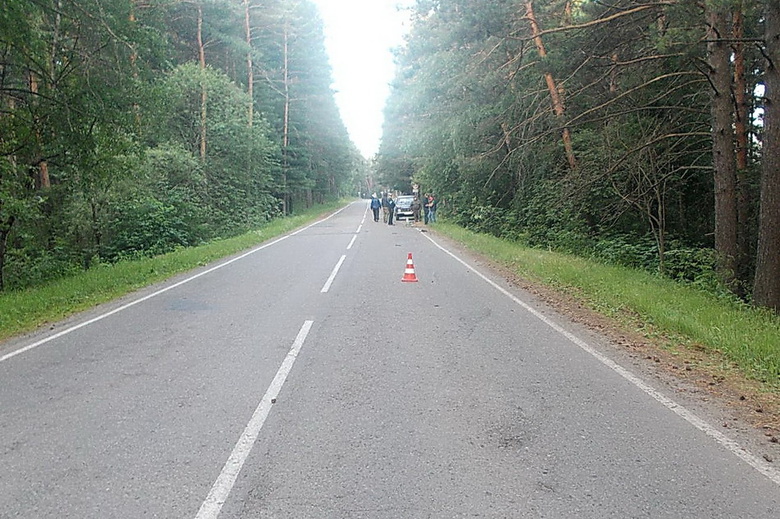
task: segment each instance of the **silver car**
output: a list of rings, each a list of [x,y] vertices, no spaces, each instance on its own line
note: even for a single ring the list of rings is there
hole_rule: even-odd
[[[398,221],[413,219],[414,216],[411,207],[415,196],[409,195],[401,195],[396,198],[395,219]]]

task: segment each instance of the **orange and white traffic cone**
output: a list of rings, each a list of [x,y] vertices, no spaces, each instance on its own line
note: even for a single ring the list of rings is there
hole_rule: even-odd
[[[412,253],[408,253],[408,257],[407,261],[406,266],[402,280],[404,282],[418,282],[415,272],[412,257]]]

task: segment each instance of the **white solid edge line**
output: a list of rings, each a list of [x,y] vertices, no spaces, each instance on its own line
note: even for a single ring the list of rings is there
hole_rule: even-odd
[[[330,275],[322,289],[321,288],[321,293],[326,293],[330,288],[339,270],[346,258],[346,255],[342,255]]]
[[[257,247],[247,252],[185,279],[174,284],[132,301],[115,309],[46,337],[40,340],[6,354],[0,357],[0,362],[5,361],[79,329],[99,321],[114,314],[118,313],[140,303],[164,293],[224,267],[266,248],[276,244],[290,237],[298,234],[333,217],[348,207],[345,206],[326,217],[310,224],[292,233]]]
[[[561,327],[493,281],[427,235],[423,234],[426,238],[438,248],[472,271],[479,277],[527,311],[601,362],[683,419],[701,431],[776,484],[780,486],[780,471],[770,466],[760,458],[750,452],[736,441],[725,435],[715,427],[673,400],[665,396],[625,368],[600,353],[581,339]]]
[[[240,471],[256,441],[267,417],[289,373],[312,326],[313,321],[307,319],[301,328],[290,350],[256,409],[225,464],[221,472],[201,506],[195,519],[213,519],[217,518],[234,485]]]

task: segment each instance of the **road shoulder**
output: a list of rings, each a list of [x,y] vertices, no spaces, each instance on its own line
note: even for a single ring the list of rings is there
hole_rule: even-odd
[[[523,278],[509,268],[454,241],[430,229],[424,229],[438,240],[479,267],[505,280],[507,284],[532,296],[535,301],[598,339],[599,349],[615,361],[666,392],[679,403],[700,416],[761,458],[774,465],[780,462],[780,395],[769,391],[758,382],[747,378],[718,353],[653,331],[648,324],[631,315],[607,316],[589,307],[586,301],[575,294],[552,288]]]

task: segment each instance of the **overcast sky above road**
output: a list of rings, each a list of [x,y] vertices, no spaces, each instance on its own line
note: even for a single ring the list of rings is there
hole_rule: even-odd
[[[413,0],[314,0],[320,10],[325,24],[326,44],[332,66],[336,99],[344,122],[354,143],[367,159],[377,153],[382,130],[383,110],[389,91],[389,84],[394,74],[394,64],[391,49],[402,44],[404,34],[409,26],[406,13],[397,8],[413,4]]]

